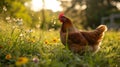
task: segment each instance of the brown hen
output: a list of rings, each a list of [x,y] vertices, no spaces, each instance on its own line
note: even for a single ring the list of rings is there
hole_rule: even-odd
[[[79,31],[79,30],[75,28],[70,19],[64,16],[64,14],[60,14],[59,16],[59,20],[62,22],[61,31],[60,29],[60,34],[61,42],[65,45],[67,45],[70,50],[76,53],[83,53],[87,51],[93,52],[97,52],[99,50],[101,42],[104,36],[105,31],[107,31],[107,29],[106,25],[102,25],[98,26],[95,30],[91,31]]]

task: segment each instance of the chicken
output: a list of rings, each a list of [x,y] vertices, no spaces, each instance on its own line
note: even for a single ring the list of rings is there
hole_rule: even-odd
[[[94,53],[98,51],[100,47],[101,42],[104,36],[105,31],[107,31],[107,29],[106,25],[102,25],[98,26],[95,30],[91,31],[79,31],[79,30],[75,28],[70,19],[64,16],[64,14],[60,14],[59,17],[60,22],[62,22],[62,24],[60,32],[60,36],[61,42],[65,45],[67,45],[69,49],[75,53],[79,53],[82,54],[86,52],[87,51],[93,52]]]

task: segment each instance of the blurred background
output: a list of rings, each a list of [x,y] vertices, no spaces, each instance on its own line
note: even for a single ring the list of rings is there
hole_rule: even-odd
[[[78,28],[85,29],[90,29],[95,28],[99,25],[102,24],[106,24],[109,28],[110,29],[119,30],[120,28],[120,0],[1,0],[0,3],[0,23],[2,24],[6,23],[23,25],[23,26],[37,29],[41,29],[46,30],[51,29],[55,29],[55,30],[59,29],[61,24],[58,19],[58,16],[60,12],[64,12],[66,16],[73,20],[73,24],[75,24]]]

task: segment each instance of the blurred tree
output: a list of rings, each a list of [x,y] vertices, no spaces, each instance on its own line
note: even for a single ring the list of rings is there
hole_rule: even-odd
[[[45,4],[46,6],[45,1],[46,0],[42,0],[43,4],[42,9],[39,14],[40,14],[41,23],[40,24],[40,28],[44,30],[53,29],[51,28],[58,29],[59,25],[60,24],[55,23],[57,22],[56,18],[57,14],[57,11],[56,13],[48,9],[45,9]]]
[[[89,0],[73,0],[69,1],[63,0],[58,0],[62,2],[61,6],[63,6],[65,14],[71,16],[71,17],[73,20],[73,22],[81,23],[86,28],[89,26],[93,28],[94,28],[99,25],[101,21],[101,17],[110,15],[110,14],[118,12],[120,13],[120,9],[119,11],[115,3],[120,2],[120,0],[91,0],[93,1]]]
[[[101,17],[105,16],[109,16],[110,14],[115,13],[119,11],[120,12],[116,6],[117,5],[113,5],[113,2],[117,2],[120,1],[120,0],[98,0],[90,1],[88,0],[86,1],[87,9],[85,10],[86,12],[87,23],[88,22],[87,24],[92,27],[95,27],[99,25],[101,21]]]
[[[45,2],[46,1],[42,0],[43,4],[41,14],[42,12],[42,22],[40,28],[42,29],[46,29],[46,25],[45,12]]]
[[[0,5],[0,9],[1,7],[0,12],[1,14],[0,15],[2,15],[2,16],[5,21],[6,17],[14,18],[18,19],[16,18],[22,18],[25,23],[25,24],[30,26],[32,22],[31,18],[29,14],[29,12],[25,5],[24,4],[29,1],[31,0],[11,0],[13,1],[9,0],[1,0]]]

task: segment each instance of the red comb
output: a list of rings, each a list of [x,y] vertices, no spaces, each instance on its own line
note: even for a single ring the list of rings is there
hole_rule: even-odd
[[[64,14],[63,12],[59,14],[59,18],[65,15]]]

